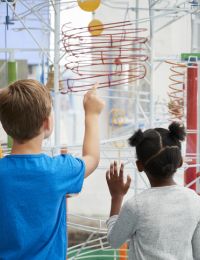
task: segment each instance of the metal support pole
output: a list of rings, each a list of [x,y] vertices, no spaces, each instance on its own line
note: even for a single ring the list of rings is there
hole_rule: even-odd
[[[10,53],[10,57],[8,62],[7,63],[7,70],[8,80],[8,84],[10,84],[17,80],[17,64],[15,60],[14,61],[13,53]],[[9,135],[7,138],[7,142],[8,148],[10,148],[11,150],[12,144],[13,142],[11,137]]]
[[[139,83],[140,82],[136,81],[136,92],[135,109],[135,122],[136,130],[139,126],[139,112],[140,114],[139,107]],[[135,11],[136,25],[135,23],[136,28],[134,29],[138,29],[138,22],[137,22],[139,19],[139,0],[136,0],[136,4],[135,8],[136,7]],[[134,192],[136,196],[138,192],[138,173],[139,172],[135,171],[134,180]],[[138,33],[136,33],[136,37],[138,37]],[[137,54],[139,54],[138,52]]]
[[[150,44],[151,50],[150,57],[149,62],[150,60],[150,111],[150,127],[153,127],[154,123],[154,17],[154,12],[151,7],[154,1],[149,0],[149,17],[151,17],[150,22]]]
[[[197,160],[197,164],[200,165],[200,101],[199,103],[200,97],[200,63],[198,63],[198,78],[197,76],[198,83],[197,81],[198,87],[198,97],[197,118],[198,118],[197,121],[198,126],[197,137],[197,155],[198,153]],[[200,179],[198,179],[196,183],[196,190],[199,195],[200,195]],[[197,175],[199,178],[200,174],[200,166],[198,166],[197,169]],[[199,47],[199,53],[200,51],[200,45]]]
[[[194,62],[195,63],[190,63],[188,64],[187,75],[187,129],[188,131],[186,143],[186,155],[190,160],[188,164],[196,164],[197,144],[197,109],[198,99],[197,92],[198,88],[197,87],[198,83],[197,79],[198,71],[198,67],[196,63]],[[188,168],[185,172],[185,185],[189,184],[190,183],[197,178],[197,171],[196,167],[191,167],[193,168]],[[188,188],[190,188],[194,190],[196,190],[196,183],[195,183]]]
[[[195,14],[191,14],[191,52],[194,53],[200,53],[200,14],[198,13],[193,13]],[[196,152],[197,154],[196,159],[196,163],[199,164],[200,164],[200,155],[199,157],[200,151],[200,118],[199,120],[200,112],[200,106],[199,102],[197,102],[197,116],[196,114],[197,120],[197,141],[196,139],[197,145]],[[199,71],[197,68],[197,89],[198,101],[200,100],[200,90],[199,92],[200,84],[200,73],[199,75],[200,69],[200,63],[199,66]],[[192,8],[195,12],[195,10],[199,10],[200,0],[198,1],[196,1],[196,5],[193,5]],[[200,182],[199,179],[196,183],[196,190],[200,195]],[[197,169],[195,168],[198,176],[200,173],[200,167],[197,167]]]
[[[16,61],[8,61],[7,65],[8,67],[8,84],[10,84],[17,80],[17,66]]]
[[[55,4],[55,8],[54,25],[55,28],[53,29],[55,30],[54,37],[54,110],[55,130],[55,141],[56,153],[58,153],[60,145],[60,101],[59,82],[59,70],[60,50],[60,1],[58,1],[54,0]]]

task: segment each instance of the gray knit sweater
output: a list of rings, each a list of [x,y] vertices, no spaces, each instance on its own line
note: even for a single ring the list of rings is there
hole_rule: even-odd
[[[200,260],[200,197],[194,191],[177,185],[163,187],[153,188],[146,190],[137,196],[130,199],[124,204],[119,214],[111,217],[107,222],[108,232],[108,241],[113,248],[119,248],[125,241],[129,240],[129,260]]]

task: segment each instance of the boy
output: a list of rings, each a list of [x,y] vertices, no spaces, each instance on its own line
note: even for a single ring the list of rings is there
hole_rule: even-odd
[[[42,141],[51,135],[53,126],[53,121],[51,111],[52,103],[50,95],[47,89],[37,81],[33,80],[21,80],[12,84],[0,92],[0,119],[3,127],[7,134],[13,138],[13,143],[11,154],[0,160],[0,203],[1,207],[0,214],[0,259],[3,260],[62,260],[66,259],[66,247],[67,243],[66,234],[66,206],[65,195],[69,193],[77,193],[81,191],[84,177],[88,177],[96,168],[99,162],[99,130],[98,121],[99,115],[104,106],[103,102],[96,94],[95,89],[88,92],[84,97],[85,121],[85,133],[82,154],[82,159],[75,158],[70,155],[61,155],[52,158],[46,155],[41,153]]]

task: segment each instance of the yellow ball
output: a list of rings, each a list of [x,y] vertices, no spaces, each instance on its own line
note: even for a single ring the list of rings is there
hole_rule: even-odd
[[[88,12],[92,12],[96,10],[99,6],[101,2],[101,0],[77,0],[78,2],[79,7],[83,10]]]
[[[103,23],[99,20],[98,19],[94,19],[89,23],[88,28],[88,30],[91,34],[93,36],[97,36],[101,35],[104,29]]]

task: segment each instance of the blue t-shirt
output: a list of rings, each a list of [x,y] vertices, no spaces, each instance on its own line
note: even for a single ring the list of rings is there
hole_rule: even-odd
[[[36,155],[9,155],[0,160],[0,260],[65,260],[67,243],[66,232],[66,202],[65,195],[69,193],[77,193],[81,191],[85,172],[85,165],[82,160],[75,158],[70,155],[61,155],[52,158],[44,154]]]

